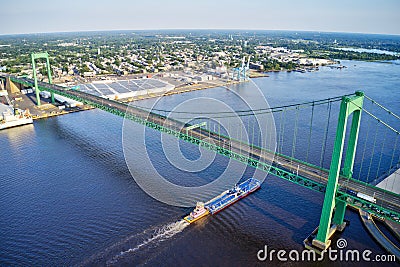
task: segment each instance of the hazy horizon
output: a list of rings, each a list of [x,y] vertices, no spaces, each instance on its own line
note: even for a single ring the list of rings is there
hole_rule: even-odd
[[[189,2],[178,0],[171,0],[167,2],[156,0],[150,2],[122,0],[112,2],[99,0],[90,0],[78,2],[68,2],[60,0],[18,0],[3,2],[0,11],[0,35],[73,32],[104,31],[189,30],[233,30],[298,31],[400,35],[400,17],[397,12],[400,8],[400,1],[392,0],[379,1],[373,0],[355,0],[351,1],[341,0],[330,2],[307,0],[297,2],[288,0],[276,1],[267,1],[255,0],[246,2],[235,0],[222,0],[217,2],[210,0],[205,0],[201,2]]]
[[[180,29],[167,28],[163,29],[122,29],[104,30],[100,29],[96,30],[68,31],[41,32],[23,33],[0,34],[0,36],[37,35],[54,34],[85,33],[108,32],[167,32],[172,31],[170,32],[189,31],[208,31],[235,32],[283,32],[314,33],[340,34],[348,34],[371,35],[376,35],[393,36],[400,37],[400,34],[375,33],[355,32],[345,32],[323,31],[299,30],[280,30],[258,29],[200,29],[202,28],[194,29]]]

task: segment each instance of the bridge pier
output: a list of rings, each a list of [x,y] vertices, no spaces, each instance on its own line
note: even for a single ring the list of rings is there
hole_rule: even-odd
[[[355,97],[343,97],[341,103],[334,146],[326,190],[317,235],[312,241],[312,245],[317,248],[323,250],[327,249],[331,243],[330,237],[337,231],[343,231],[346,225],[344,219],[347,203],[344,201],[336,198],[336,194],[338,189],[338,182],[342,159],[348,117],[353,114],[351,127],[348,144],[345,157],[344,166],[342,174],[349,179],[352,177],[352,173],[358,137],[364,94],[363,92],[356,92]],[[333,216],[334,209],[335,212]]]
[[[21,91],[22,88],[23,90],[23,85],[16,83],[12,82],[10,78],[6,78],[5,84],[5,88],[8,92],[12,93],[16,93]]]

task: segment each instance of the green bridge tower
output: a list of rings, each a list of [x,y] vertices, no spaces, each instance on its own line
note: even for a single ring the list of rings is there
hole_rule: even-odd
[[[52,84],[51,70],[49,60],[48,53],[46,52],[42,53],[32,53],[31,55],[32,61],[33,75],[35,88],[36,94],[37,106],[41,106],[37,77],[35,60],[37,59],[44,58],[46,59],[46,64],[48,79],[49,83]],[[54,105],[55,102],[54,98],[54,94],[52,91],[51,94],[51,100]]]
[[[336,195],[338,188],[338,182],[343,153],[347,121],[349,116],[353,114],[347,149],[345,155],[344,166],[341,174],[348,179],[352,178],[352,174],[360,124],[361,114],[364,97],[364,92],[357,91],[355,96],[351,97],[343,97],[341,102],[337,128],[336,135],[330,168],[323,206],[318,231],[316,238],[312,242],[313,245],[323,250],[327,249],[330,245],[331,241],[330,238],[337,230],[342,232],[346,225],[344,218],[347,204],[344,200],[336,199]]]

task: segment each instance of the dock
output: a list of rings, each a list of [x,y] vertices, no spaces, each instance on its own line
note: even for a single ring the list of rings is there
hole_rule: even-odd
[[[32,116],[33,120],[37,120],[47,118],[68,114],[82,111],[94,109],[93,107],[86,105],[79,107],[70,109],[68,110],[57,110],[56,108],[52,107],[52,109],[48,111],[47,110],[39,112],[38,111],[34,112]]]

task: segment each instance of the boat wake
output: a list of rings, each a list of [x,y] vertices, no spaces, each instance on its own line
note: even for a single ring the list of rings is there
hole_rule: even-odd
[[[147,255],[146,258],[149,256],[146,252],[158,246],[163,242],[181,232],[190,224],[182,219],[182,220],[162,226],[152,230],[147,230],[138,235],[133,236],[129,238],[123,242],[125,244],[119,244],[119,248],[124,250],[118,252],[113,248],[114,253],[112,257],[109,253],[108,258],[110,260],[106,260],[106,265],[117,265],[125,261],[134,262],[140,262],[143,255]]]
[[[137,265],[146,261],[149,259],[149,251],[153,254],[156,252],[153,250],[163,242],[181,232],[190,224],[183,219],[178,221],[164,225],[147,229],[142,232],[127,237],[104,250],[92,256],[79,264],[79,266],[99,266],[97,265],[117,266],[135,263]]]
[[[143,232],[130,236],[113,245],[105,250],[91,257],[80,264],[80,266],[87,266],[102,265],[113,266],[126,265],[123,263],[135,263],[135,265],[142,263],[149,259],[149,251],[154,254],[154,249],[159,246],[162,242],[167,240],[179,233],[183,231],[190,224],[183,219],[178,221],[161,226],[144,230]]]

